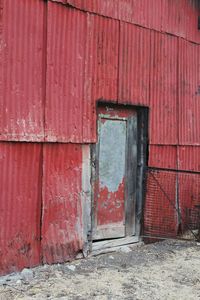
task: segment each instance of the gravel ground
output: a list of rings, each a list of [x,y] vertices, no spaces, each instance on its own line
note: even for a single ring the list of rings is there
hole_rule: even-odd
[[[71,300],[92,299],[101,300],[124,299],[131,300],[148,299],[155,300],[159,299],[176,300],[184,300],[200,299],[200,246],[195,243],[190,242],[170,241],[166,241],[153,244],[130,247],[126,246],[117,252],[106,254],[75,261],[73,263],[57,264],[52,266],[46,265],[29,270],[27,268],[20,273],[12,274],[8,276],[0,277],[0,300],[15,299],[36,299],[40,300],[47,299],[67,299]]]

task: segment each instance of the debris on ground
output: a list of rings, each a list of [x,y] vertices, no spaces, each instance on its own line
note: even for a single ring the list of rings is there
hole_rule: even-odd
[[[132,300],[153,300],[186,300],[200,299],[200,247],[194,242],[170,241],[172,240],[134,247],[128,246],[125,250],[101,255],[80,260],[74,261],[70,263],[40,266],[33,269],[25,269],[20,273],[8,275],[0,278],[0,300],[6,300],[17,299],[24,300],[35,299],[39,300],[48,299],[87,300],[91,299],[100,300],[119,300],[123,299]]]

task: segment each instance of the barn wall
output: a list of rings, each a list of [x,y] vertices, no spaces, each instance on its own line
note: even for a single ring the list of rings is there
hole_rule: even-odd
[[[196,20],[198,16],[199,2],[198,0],[177,0],[173,1],[167,0],[140,0],[142,1],[134,0],[95,0],[97,1],[89,0],[51,0],[55,2],[73,6],[84,11],[88,11],[100,15],[124,21],[129,23],[136,24],[141,26],[159,31],[170,33],[182,37],[186,38],[191,41],[199,43],[200,39],[198,32]]]
[[[192,0],[173,1],[165,0],[153,0],[96,0],[53,0],[49,1],[37,0],[0,0],[0,65],[2,70],[0,76],[0,162],[3,170],[0,180],[2,186],[0,224],[2,229],[0,235],[1,274],[45,262],[51,263],[71,259],[83,248],[82,199],[83,174],[82,169],[82,158],[83,144],[96,143],[96,106],[98,101],[145,106],[149,106],[149,166],[162,169],[157,171],[154,178],[148,174],[145,204],[144,229],[145,234],[176,235],[179,221],[173,207],[177,202],[178,197],[180,209],[188,212],[183,223],[191,222],[193,209],[199,200],[199,175],[186,174],[177,176],[172,170],[200,171],[200,131],[199,122],[200,108],[199,104],[200,94],[200,34],[197,29],[198,1]],[[169,205],[156,183],[155,178],[169,194],[173,205]],[[190,197],[185,197],[187,190]]]
[[[41,193],[42,163],[42,149],[41,144],[32,143],[6,142],[0,142],[0,167],[1,171],[0,176],[1,195],[0,204],[0,274],[17,271],[25,266],[30,267],[38,265],[40,262],[40,242],[41,230],[40,226],[41,212],[41,203],[42,197]]]
[[[43,148],[43,201],[42,224],[42,258],[44,263],[51,263],[60,262],[72,259],[83,247],[82,219],[81,190],[82,186],[81,181],[82,175],[81,171],[82,167],[82,145],[62,144],[52,143],[50,144],[45,144]]]
[[[45,48],[44,37],[45,7],[43,1],[34,0],[26,1],[22,0],[16,1],[8,0],[1,0],[1,28],[0,64],[1,68],[0,77],[0,140],[11,141],[44,141],[44,109],[43,96],[45,87],[44,82],[44,74],[43,70],[45,66],[44,55]]]

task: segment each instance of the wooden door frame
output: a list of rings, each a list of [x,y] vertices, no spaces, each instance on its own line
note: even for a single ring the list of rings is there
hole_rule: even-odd
[[[144,173],[147,160],[148,130],[148,107],[139,107],[127,105],[128,106],[105,103],[101,103],[100,105],[108,106],[113,108],[117,110],[121,108],[128,108],[136,110],[137,116],[137,132],[133,130],[134,125],[134,121],[130,122],[128,126],[128,130],[130,135],[128,141],[130,145],[125,148],[129,151],[131,145],[136,146],[137,151],[137,155],[135,155],[130,164],[126,164],[126,178],[130,178],[129,174],[134,172],[135,176],[134,184],[132,181],[126,183],[127,188],[126,193],[126,197],[131,197],[134,193],[135,201],[135,219],[128,213],[132,208],[127,206],[125,208],[127,221],[126,232],[126,236],[130,236],[133,229],[133,221],[135,225],[135,236],[139,237],[141,229],[141,225],[143,213],[144,185]],[[92,232],[95,220],[94,219],[94,191],[97,173],[96,169],[95,164],[97,156],[96,147],[97,144],[92,144],[91,147],[91,230],[88,236],[88,240],[92,245]],[[126,162],[130,154],[128,151]],[[98,116],[97,118],[97,126],[98,124]],[[131,202],[129,200],[129,205]]]

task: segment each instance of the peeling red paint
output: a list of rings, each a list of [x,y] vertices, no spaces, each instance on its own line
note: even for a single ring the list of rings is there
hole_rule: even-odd
[[[109,191],[107,187],[101,188],[100,187],[97,203],[97,219],[98,225],[105,225],[107,224],[120,222],[123,223],[125,218],[124,211],[124,202],[125,190],[124,179],[123,181],[119,186],[117,191],[113,192]]]

